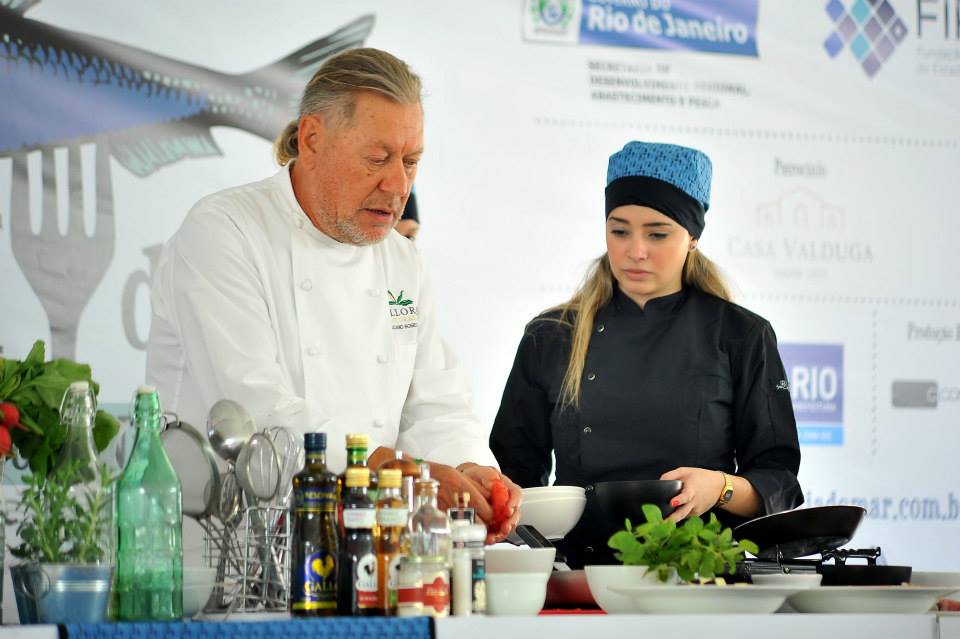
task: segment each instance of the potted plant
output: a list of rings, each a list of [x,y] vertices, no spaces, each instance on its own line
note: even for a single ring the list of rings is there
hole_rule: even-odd
[[[111,543],[104,544],[97,531],[112,530],[112,479],[105,466],[99,466],[91,488],[88,464],[61,454],[68,432],[67,425],[61,421],[60,408],[67,389],[77,382],[89,392],[91,413],[99,387],[92,379],[90,367],[65,359],[44,361],[44,343],[38,340],[24,360],[0,359],[0,456],[17,456],[31,471],[23,479],[25,487],[19,502],[18,534],[21,543],[10,548],[12,554],[23,562],[11,569],[21,621],[58,622],[92,620],[89,601],[80,604],[70,595],[82,592],[92,593],[104,600],[108,597],[113,558]],[[102,452],[119,430],[117,419],[102,411],[97,411],[88,423],[96,453]]]
[[[723,528],[713,512],[707,524],[699,517],[692,517],[679,525],[670,520],[664,520],[659,507],[646,503],[642,508],[646,522],[635,527],[626,519],[625,528],[611,536],[608,545],[617,551],[614,556],[626,566],[646,566],[646,575],[655,575],[658,583],[676,582],[677,578],[686,582],[698,581],[704,583],[734,572],[736,563],[744,558],[745,552],[758,553],[757,545],[748,540],[733,540],[731,528]]]

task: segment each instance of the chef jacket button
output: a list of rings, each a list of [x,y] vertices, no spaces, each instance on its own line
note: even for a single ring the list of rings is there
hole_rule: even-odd
[[[308,355],[312,356],[316,356],[320,354],[321,351],[319,347],[315,346],[310,346],[307,350]]]
[[[603,324],[602,323],[597,326],[597,332],[600,333],[604,332],[605,328]]]
[[[389,356],[386,354],[379,354],[378,353],[377,358],[378,363],[384,364],[388,362],[389,362]]]
[[[594,485],[592,484],[587,484],[589,485],[585,486],[585,492],[592,492],[594,489]]]
[[[369,297],[376,297],[380,295],[380,291],[378,289],[374,288],[371,288],[366,290]]]
[[[375,419],[372,425],[376,428],[382,428],[386,426],[386,424],[384,420],[379,419]]]
[[[304,224],[304,222],[302,218],[298,218],[296,224],[298,228],[303,228]]]
[[[588,553],[592,553],[594,552],[594,548],[591,546],[586,546],[584,549],[584,551]]]
[[[309,278],[303,280],[300,285],[300,288],[305,291],[310,291],[312,288],[312,282]]]
[[[589,372],[587,376],[588,381],[594,381],[596,378],[596,373],[592,372]]]
[[[589,434],[592,432],[592,428],[589,426],[587,426],[583,428],[583,433],[588,434]]]

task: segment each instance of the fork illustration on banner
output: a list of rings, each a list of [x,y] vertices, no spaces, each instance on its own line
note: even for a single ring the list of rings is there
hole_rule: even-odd
[[[0,111],[0,159],[12,159],[11,211],[0,210],[0,232],[9,226],[14,257],[46,311],[51,331],[52,357],[75,357],[79,318],[113,259],[116,235],[111,176],[112,161],[139,179],[183,159],[223,155],[210,129],[223,126],[244,130],[271,141],[295,113],[304,85],[325,60],[341,51],[362,45],[373,28],[374,16],[366,14],[276,60],[246,73],[228,74],[99,37],[60,28],[25,16],[40,0],[0,0],[0,95],[11,96]],[[96,225],[92,236],[83,231],[83,177],[81,147],[92,142],[96,143]],[[55,150],[67,148],[70,211],[66,233],[58,232]],[[40,232],[31,231],[30,193],[38,179],[42,186]],[[30,153],[41,153],[40,176],[28,170]]]
[[[94,234],[88,235],[84,227],[82,158],[79,144],[68,147],[68,173],[69,209],[66,233],[61,235],[58,226],[56,175],[53,149],[41,150],[41,220],[39,233],[34,234],[31,225],[30,200],[30,179],[27,153],[16,154],[13,158],[10,228],[13,254],[22,271],[45,309],[50,327],[52,356],[75,359],[77,331],[80,315],[106,271],[114,255],[115,233],[110,157],[103,142],[96,144],[95,162],[96,218]]]

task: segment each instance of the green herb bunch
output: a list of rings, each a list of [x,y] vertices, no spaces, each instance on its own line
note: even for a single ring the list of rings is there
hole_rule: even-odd
[[[658,506],[644,503],[642,510],[647,522],[634,527],[628,518],[625,523],[625,530],[618,531],[608,540],[608,546],[617,551],[614,556],[625,565],[637,565],[648,566],[648,571],[656,571],[658,581],[667,582],[672,568],[676,570],[680,578],[688,582],[697,579],[708,582],[720,575],[734,572],[736,562],[745,558],[745,551],[756,555],[758,551],[757,545],[748,540],[733,540],[731,528],[722,528],[715,514],[711,513],[709,523],[704,523],[700,517],[692,517],[679,526],[671,520],[664,520]]]
[[[96,394],[100,386],[92,380],[90,367],[65,358],[44,362],[44,341],[37,341],[23,362],[0,357],[0,403],[15,406],[22,428],[10,429],[10,436],[19,456],[27,461],[32,472],[43,477],[52,466],[63,444],[66,430],[60,421],[59,409],[62,398],[69,385],[76,381],[88,381]],[[113,416],[103,411],[97,411],[93,435],[97,453],[101,452],[119,431],[119,424]]]
[[[97,563],[110,559],[105,554],[111,549],[103,543],[102,532],[112,530],[113,521],[106,521],[112,511],[112,493],[110,489],[113,479],[106,465],[100,466],[101,482],[82,492],[82,496],[71,493],[71,488],[82,480],[80,462],[57,468],[47,475],[32,474],[24,476],[25,489],[21,495],[18,509],[24,513],[17,531],[21,544],[10,549],[13,556],[26,561],[44,563],[69,563],[88,564]]]

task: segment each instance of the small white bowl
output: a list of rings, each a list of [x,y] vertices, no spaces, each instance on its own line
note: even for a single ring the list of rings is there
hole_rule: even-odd
[[[496,616],[533,616],[538,614],[544,606],[549,573],[487,573],[485,577],[486,585],[486,595],[487,613]]]
[[[184,618],[190,618],[201,612],[204,606],[209,598],[215,584],[216,576],[216,568],[202,567],[183,567],[183,607],[182,614]]]
[[[574,495],[528,500],[521,501],[521,514],[519,523],[533,526],[546,538],[551,540],[562,539],[578,522],[586,506],[586,497],[582,495]]]
[[[507,573],[542,574],[549,576],[552,571],[556,553],[556,548],[537,548],[502,546],[485,548],[484,556],[486,574]]]
[[[754,585],[790,587],[791,588],[802,589],[819,587],[821,585],[822,575],[818,573],[780,573],[758,574],[751,574],[751,579]]]

